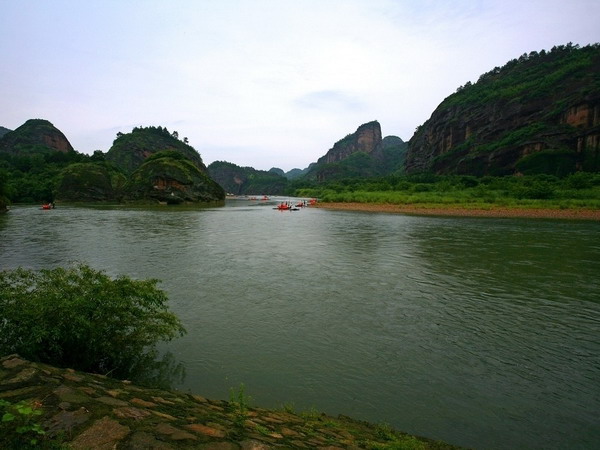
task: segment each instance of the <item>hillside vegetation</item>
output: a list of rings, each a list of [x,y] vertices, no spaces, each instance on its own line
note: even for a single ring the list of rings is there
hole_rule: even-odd
[[[241,167],[229,162],[221,161],[215,161],[208,166],[208,171],[211,177],[230,194],[241,195],[249,194],[254,195],[264,194],[271,195],[280,195],[285,193],[288,183],[287,178],[273,171],[267,171],[257,170],[251,167]]]
[[[309,169],[302,179],[310,181],[325,182],[347,178],[353,178],[381,176],[399,172],[403,172],[403,167],[407,146],[399,137],[393,136],[382,137],[381,127],[378,121],[372,121],[359,126],[356,131],[337,141],[330,150],[313,165]]]
[[[561,176],[577,171],[600,171],[600,44],[590,45],[582,48],[569,44],[555,47],[550,51],[531,52],[483,74],[475,84],[467,83],[443,101],[424,124],[419,127],[409,142],[406,169],[407,173],[430,172],[450,174],[487,175],[536,174],[543,173]]]
[[[2,182],[0,197],[0,210],[4,201],[15,203],[26,203],[63,201],[74,202],[118,202],[122,201],[176,203],[197,203],[221,201],[226,197],[223,189],[210,178],[198,152],[186,142],[179,141],[177,132],[170,133],[163,127],[138,127],[128,134],[119,133],[113,146],[107,154],[97,151],[91,156],[78,153],[71,149],[64,135],[46,120],[30,120],[13,132],[6,133],[0,140],[0,174]]]
[[[498,207],[549,209],[600,209],[600,174],[579,172],[563,178],[547,175],[538,175],[515,177],[483,177],[448,175],[420,174],[382,177],[367,179],[349,179],[311,187],[299,188],[296,194],[306,197],[318,197],[322,202],[367,203],[397,205],[423,205],[439,207],[451,206],[455,207],[488,209]]]
[[[199,154],[193,147],[189,145],[185,137],[183,141],[179,140],[179,136],[177,131],[170,133],[166,127],[158,126],[159,127],[150,126],[148,127],[135,127],[129,134],[118,133],[116,138],[106,155],[106,160],[113,163],[124,170],[128,173],[132,173],[139,168],[148,156],[159,151],[169,150],[173,150],[182,154],[191,161],[202,171],[206,171],[206,168]]]
[[[49,121],[42,119],[30,119],[15,130],[0,134],[0,152],[4,152],[16,155],[21,155],[47,153],[58,151],[66,153],[73,152],[73,148],[63,133],[59,130]]]

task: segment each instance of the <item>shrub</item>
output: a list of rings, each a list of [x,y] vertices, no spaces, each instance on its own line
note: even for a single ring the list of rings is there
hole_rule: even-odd
[[[0,310],[4,313],[0,324],[0,354],[17,353],[28,359],[90,372],[109,373],[115,376],[126,377],[139,368],[154,351],[157,342],[170,340],[178,335],[183,335],[185,330],[176,316],[167,310],[165,293],[156,287],[158,280],[134,280],[126,276],[120,276],[114,279],[102,272],[81,264],[73,268],[34,271],[21,268],[11,271],[0,271]]]

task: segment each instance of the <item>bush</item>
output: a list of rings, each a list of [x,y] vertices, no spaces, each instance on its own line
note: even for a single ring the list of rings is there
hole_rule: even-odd
[[[525,186],[521,186],[516,189],[516,198],[525,199],[550,199],[555,197],[555,191],[553,186],[551,183],[544,181],[535,181]]]
[[[105,373],[120,377],[127,377],[154,356],[156,342],[167,341],[184,334],[185,330],[176,316],[167,310],[165,293],[156,287],[158,280],[133,280],[126,276],[120,276],[114,279],[85,265],[79,265],[70,269],[59,268],[37,272],[20,268],[14,271],[0,271],[0,308],[2,315],[0,322],[0,355],[16,353],[30,360],[91,372]]]

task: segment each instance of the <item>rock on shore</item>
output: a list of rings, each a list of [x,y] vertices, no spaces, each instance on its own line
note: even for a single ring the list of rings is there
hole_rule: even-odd
[[[13,420],[0,423],[0,448],[17,448],[33,439],[38,439],[41,448],[62,448],[54,445],[58,443],[72,449],[161,449],[200,448],[216,450],[286,448],[346,449],[371,448],[451,449],[458,447],[400,433],[387,426],[370,424],[342,416],[336,418],[316,413],[297,414],[287,411],[252,408],[243,403],[212,400],[186,393],[141,387],[126,381],[115,380],[102,375],[84,373],[28,361],[15,354],[0,358],[0,413],[8,412],[17,417]],[[21,413],[14,406],[19,404]]]

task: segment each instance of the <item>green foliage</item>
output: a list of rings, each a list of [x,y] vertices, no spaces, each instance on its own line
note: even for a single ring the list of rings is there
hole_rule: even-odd
[[[0,213],[5,211],[9,202],[9,201],[6,195],[7,189],[7,183],[6,181],[8,177],[7,175],[8,171],[5,169],[0,168]]]
[[[259,195],[263,194],[272,195],[280,195],[285,193],[288,184],[288,180],[279,174],[271,171],[265,171],[257,170],[251,167],[241,167],[229,162],[221,161],[215,161],[208,166],[208,171],[211,177],[228,193],[239,195],[247,194],[250,195]]]
[[[238,389],[230,388],[230,396],[229,409],[234,415],[234,423],[237,429],[238,433],[243,433],[246,421],[248,417],[248,409],[250,405],[251,397],[247,396],[245,392],[245,386],[242,382]]]
[[[480,153],[490,153],[500,148],[515,147],[528,140],[534,139],[541,133],[548,130],[548,126],[540,122],[535,122],[516,129],[511,129],[501,136],[492,142],[477,146],[476,147],[476,151]]]
[[[185,155],[179,152],[172,150],[164,150],[155,153],[149,156],[144,162],[148,162],[164,158],[169,158],[177,160],[185,160],[187,159]]]
[[[305,197],[316,197],[325,202],[358,202],[362,203],[452,205],[472,207],[509,206],[564,208],[600,208],[600,174],[579,172],[563,178],[543,174],[529,176],[481,177],[450,175],[443,176],[426,173],[406,176],[394,176],[365,179],[348,179],[305,188],[298,188],[294,195]]]
[[[409,170],[423,170],[446,174],[495,175],[508,175],[519,171],[526,174],[544,173],[563,176],[576,170],[600,171],[600,153],[592,143],[576,149],[577,142],[584,142],[591,129],[587,126],[580,127],[565,123],[565,115],[571,108],[586,104],[592,108],[600,92],[600,43],[581,47],[576,45],[555,46],[551,51],[531,52],[483,74],[476,83],[468,83],[444,100],[412,138]],[[534,148],[544,151],[522,158],[523,152]]]
[[[162,151],[150,157],[131,175],[126,187],[127,195],[134,200],[143,200],[152,199],[173,204],[185,202],[211,202],[224,200],[225,191],[213,180],[188,159],[177,152],[169,151]],[[173,153],[177,156],[172,157]]]
[[[0,152],[7,152],[14,155],[23,155],[43,153],[54,153],[59,151],[50,144],[48,144],[48,140],[52,141],[56,139],[60,140],[64,145],[63,149],[68,150],[71,154],[73,150],[63,134],[57,129],[49,121],[41,119],[30,119],[13,131],[9,131],[2,136],[0,140]]]
[[[125,183],[125,175],[120,172],[109,163],[102,162],[71,164],[61,171],[56,183],[56,196],[59,200],[70,201],[102,201],[119,200],[123,194],[123,187]]]
[[[365,443],[365,447],[372,450],[424,450],[430,447],[425,442],[418,439],[416,437],[400,433],[394,430],[387,424],[381,424],[376,426],[375,430],[375,434],[379,441],[369,441]]]
[[[55,199],[55,190],[62,170],[71,164],[89,161],[90,157],[76,152],[69,152],[65,153],[53,151],[42,151],[41,153],[23,154],[14,154],[6,152],[0,152],[0,166],[4,171],[4,195],[13,203],[33,203],[48,202]]]
[[[37,403],[30,403],[23,401],[13,404],[0,398],[0,446],[3,448],[39,448],[40,439],[46,434],[40,423],[36,422],[35,417],[42,415],[41,404]]]
[[[106,155],[106,159],[112,162],[127,173],[132,173],[137,169],[153,154],[164,151],[172,151],[180,154],[189,160],[201,170],[205,170],[205,167],[199,154],[194,148],[185,142],[178,139],[178,132],[169,133],[167,129],[160,126],[158,127],[151,126],[147,127],[137,127],[133,129],[131,133],[124,134],[119,132],[111,148]]]
[[[158,280],[134,280],[124,275],[113,279],[101,271],[97,271],[85,265],[79,265],[73,268],[34,271],[21,268],[11,271],[0,271],[0,308],[3,312],[3,319],[0,323],[0,354],[17,353],[28,359],[90,372],[109,373],[119,377],[127,377],[146,361],[158,341],[167,341],[186,332],[176,316],[168,311],[166,294],[156,287]]]
[[[502,67],[497,67],[481,76],[475,84],[468,83],[464,86],[458,88],[456,93],[445,99],[441,106],[445,107],[457,105],[492,102],[504,99],[513,100],[521,98],[532,99],[550,95],[557,92],[565,86],[561,83],[568,77],[574,78],[579,77],[581,83],[585,84],[585,77],[593,76],[593,71],[589,71],[594,63],[594,58],[600,50],[600,44],[589,45],[581,48],[577,45],[568,44],[554,47],[551,51],[533,52],[523,55],[518,59],[511,60]]]
[[[573,151],[567,150],[545,150],[530,154],[524,157],[515,164],[518,171],[526,175],[545,174],[550,174],[558,176],[564,176],[576,171],[577,156]]]
[[[192,194],[173,202],[210,202],[224,199],[224,191],[206,175],[206,170],[198,153],[186,143],[179,141],[177,132],[170,133],[163,127],[149,127],[147,128],[136,128],[129,134],[120,133],[116,141],[120,144],[110,157],[97,150],[92,156],[84,155],[73,151],[61,152],[36,144],[14,144],[19,148],[0,152],[0,167],[3,183],[0,195],[0,209],[7,203],[43,203],[55,201],[82,202],[112,201],[119,202],[126,198],[144,201],[157,200],[152,196],[141,198],[149,192],[154,193],[155,179],[143,180],[144,188],[140,187],[141,180],[137,179],[132,183],[128,183],[129,172],[118,167],[120,155],[125,159],[133,157],[135,168],[146,162],[161,161],[157,166],[172,167],[168,172],[175,172],[178,182],[184,179],[183,184],[191,184]],[[127,187],[135,186],[134,192],[128,194]],[[53,127],[48,121],[41,121],[41,125]],[[24,151],[23,145],[28,146],[28,152]],[[161,175],[169,175],[164,170]]]

